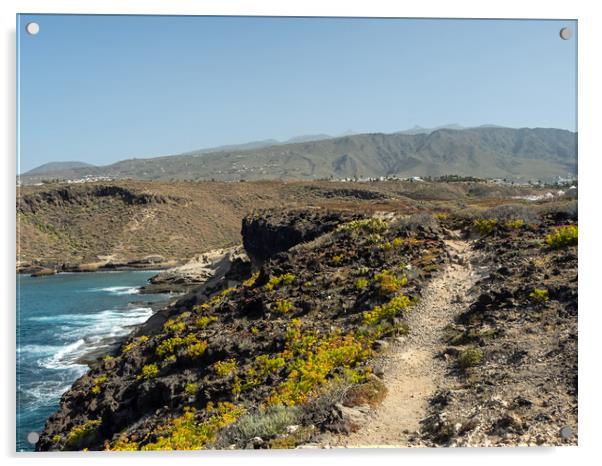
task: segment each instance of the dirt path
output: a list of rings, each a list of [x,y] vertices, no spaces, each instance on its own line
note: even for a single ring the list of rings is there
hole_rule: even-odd
[[[368,423],[356,433],[326,437],[322,444],[334,447],[400,447],[417,445],[412,439],[420,427],[420,420],[425,418],[429,399],[436,390],[444,386],[445,380],[445,361],[436,357],[445,347],[441,342],[443,330],[467,304],[467,293],[478,278],[471,264],[471,259],[474,254],[467,241],[455,240],[447,240],[446,243],[452,260],[440,274],[434,278],[428,287],[424,290],[422,299],[412,311],[408,318],[410,333],[406,339],[391,348],[386,356],[384,381],[388,389],[388,395],[381,405],[372,415]]]

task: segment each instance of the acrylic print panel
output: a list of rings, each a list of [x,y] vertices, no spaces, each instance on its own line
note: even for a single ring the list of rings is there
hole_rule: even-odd
[[[312,447],[407,447],[573,445],[577,443],[577,230],[576,21],[328,18],[23,15],[18,16],[18,145],[17,449],[23,451],[253,449]]]

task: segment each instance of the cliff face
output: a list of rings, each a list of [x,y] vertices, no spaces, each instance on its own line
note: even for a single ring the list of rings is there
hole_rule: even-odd
[[[18,207],[19,212],[35,214],[39,209],[47,205],[59,206],[69,204],[87,204],[92,200],[98,198],[116,198],[128,205],[138,205],[174,203],[181,203],[184,201],[177,197],[146,193],[137,193],[129,189],[123,187],[111,185],[99,185],[87,186],[83,185],[81,186],[67,186],[48,191],[30,194],[21,197]]]
[[[429,228],[411,232],[408,226],[371,218],[350,221],[350,215],[326,211],[304,213],[292,212],[273,213],[260,222],[257,218],[246,219],[243,228],[245,243],[264,263],[250,277],[230,276],[225,280],[205,284],[153,318],[127,341],[117,354],[106,358],[80,379],[63,395],[58,412],[49,418],[36,449],[40,450],[115,449],[162,449],[223,447],[234,444],[245,448],[251,438],[242,426],[269,421],[283,424],[265,439],[277,448],[288,425],[302,426],[287,442],[292,446],[310,437],[315,428],[350,429],[349,421],[332,406],[341,399],[341,387],[380,385],[371,373],[370,356],[384,339],[408,332],[403,317],[420,292],[422,282],[443,262],[442,244]],[[311,241],[289,249],[292,243],[315,238]],[[269,248],[259,246],[258,238],[269,241]]]
[[[310,210],[306,209],[291,210],[287,209],[257,211],[243,219],[241,233],[244,247],[248,255],[255,261],[260,263],[280,252],[285,251],[300,243],[310,241],[321,235],[333,230],[342,222],[357,219],[360,215],[348,213],[332,212],[320,208]]]

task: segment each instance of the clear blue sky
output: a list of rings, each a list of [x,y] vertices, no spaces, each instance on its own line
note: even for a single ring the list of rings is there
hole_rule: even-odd
[[[269,138],[284,139],[299,135],[321,133],[337,135],[350,130],[357,132],[392,132],[418,125],[429,127],[450,123],[472,126],[491,123],[511,127],[553,127],[576,130],[576,40],[561,41],[558,30],[564,26],[577,27],[572,21],[264,18],[24,15],[18,18],[21,172],[50,161],[82,161],[102,165],[128,158],[173,154],[201,148]],[[36,20],[41,25],[39,34],[31,37],[24,32],[25,23]]]

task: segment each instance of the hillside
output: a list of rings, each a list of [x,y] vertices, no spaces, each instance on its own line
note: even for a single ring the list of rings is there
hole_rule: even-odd
[[[576,173],[577,134],[568,131],[555,129],[516,129],[496,127],[480,127],[467,129],[439,129],[429,133],[407,134],[361,134],[243,150],[222,150],[211,153],[193,153],[145,159],[132,159],[101,167],[73,168],[54,173],[52,177],[62,179],[77,179],[86,176],[102,176],[116,179],[127,178],[143,180],[231,180],[292,179],[359,178],[389,176],[439,176],[447,174],[494,178],[547,179]],[[22,184],[39,182],[42,176],[21,176]]]
[[[557,203],[534,207],[503,205],[477,211],[457,209],[408,216],[394,210],[373,216],[331,210],[285,209],[255,212],[243,221],[243,242],[254,266],[201,286],[158,313],[140,327],[113,353],[98,361],[62,396],[59,410],[47,420],[36,450],[149,450],[323,447],[332,445],[367,446],[430,446],[575,445],[577,441],[577,245],[575,207]]]
[[[23,172],[23,176],[45,176],[77,169],[93,169],[96,167],[93,165],[88,163],[75,161],[66,161],[64,162],[52,162],[41,165],[24,173]]]
[[[87,271],[103,265],[117,266],[135,260],[138,264],[150,256],[161,256],[168,261],[184,262],[199,253],[240,243],[240,227],[242,218],[254,209],[286,205],[292,207],[332,207],[368,212],[393,208],[411,213],[420,208],[432,206],[436,203],[443,205],[471,204],[483,200],[545,192],[536,188],[502,186],[484,183],[417,183],[397,181],[361,183],[327,182],[292,182],[270,181],[235,183],[213,182],[159,182],[122,181],[110,183],[58,184],[20,188],[17,198],[18,230],[18,269],[31,273],[40,267],[68,270],[84,266]]]

